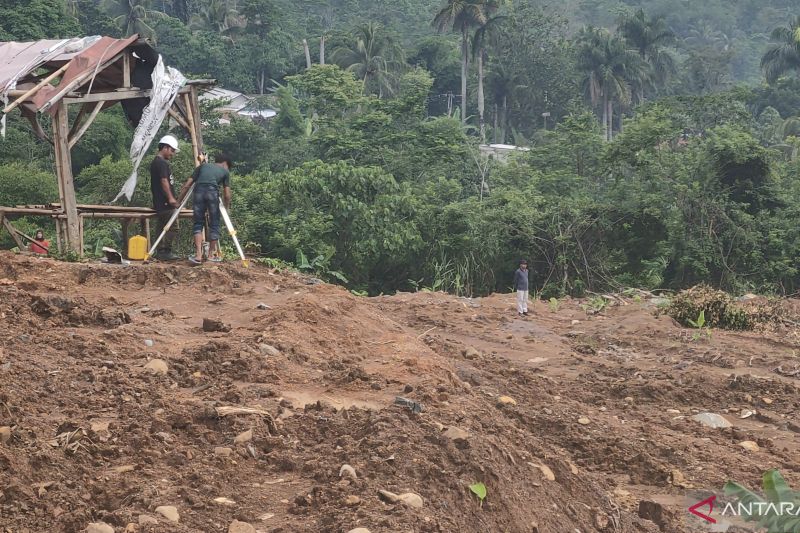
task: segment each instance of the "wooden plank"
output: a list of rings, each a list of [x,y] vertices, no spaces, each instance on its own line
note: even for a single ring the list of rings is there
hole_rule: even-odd
[[[17,245],[20,251],[25,251],[25,246],[17,234],[17,230],[12,226],[9,220],[4,216],[2,220],[3,225],[9,233]]]
[[[79,219],[72,172],[70,150],[68,144],[68,105],[62,102],[57,107],[56,114],[53,118],[53,132],[55,144],[57,174],[62,186],[61,190],[62,194],[61,202],[64,207],[64,212],[67,218],[65,232],[67,248],[80,253]]]
[[[4,109],[3,110],[4,115],[8,113],[26,100],[43,87],[51,82],[55,78],[67,70],[70,62],[67,63],[41,81],[35,86],[26,91]]]
[[[11,215],[29,215],[33,216],[37,215],[50,216],[57,216],[63,212],[53,209],[20,208],[0,207],[0,212],[4,213],[6,216]]]
[[[62,222],[60,219],[56,219],[56,235],[57,249],[59,253],[63,253],[62,240]]]
[[[129,89],[121,90],[105,92],[101,92],[84,95],[69,96],[64,98],[63,101],[68,104],[84,103],[105,102],[124,100],[138,98],[149,98],[151,94],[151,90]]]
[[[96,103],[96,104],[92,112],[89,117],[85,120],[83,124],[77,132],[73,135],[69,136],[68,146],[71,150],[75,145],[85,133],[97,116],[102,109],[104,102],[100,101]]]
[[[78,219],[79,221],[79,232],[80,250],[79,255],[82,259],[84,256],[84,248],[85,250],[84,241],[84,217],[80,215]]]
[[[125,250],[124,256],[127,257],[129,252],[128,249],[129,236],[128,238],[129,228],[130,218],[123,218],[121,221],[122,238],[123,244],[122,248]]]

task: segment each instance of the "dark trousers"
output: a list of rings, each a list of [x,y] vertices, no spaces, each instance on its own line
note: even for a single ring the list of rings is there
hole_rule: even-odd
[[[177,220],[176,220],[159,244],[157,252],[171,254],[177,235]],[[161,234],[174,212],[173,210],[169,210],[165,211],[161,211],[157,213],[158,225],[158,234]]]

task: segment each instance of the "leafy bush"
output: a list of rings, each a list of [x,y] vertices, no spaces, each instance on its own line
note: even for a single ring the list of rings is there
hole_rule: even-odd
[[[696,323],[699,316],[703,316],[705,326],[734,330],[743,330],[752,328],[752,323],[745,310],[738,306],[730,295],[722,291],[714,289],[705,285],[700,285],[680,292],[673,298],[666,310],[667,314],[685,327],[696,327]]]

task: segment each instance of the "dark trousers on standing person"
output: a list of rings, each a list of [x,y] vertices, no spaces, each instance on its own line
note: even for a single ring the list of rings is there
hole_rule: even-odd
[[[172,258],[174,244],[177,237],[177,220],[166,233],[159,244],[156,256]],[[158,229],[159,236],[166,226],[174,212],[171,210],[157,212]]]

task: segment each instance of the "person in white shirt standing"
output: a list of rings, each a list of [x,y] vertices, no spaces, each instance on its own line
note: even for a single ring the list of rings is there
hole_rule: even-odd
[[[529,282],[527,264],[527,260],[521,260],[514,276],[514,288],[517,293],[517,305],[519,316],[528,316],[528,307],[527,307],[529,291]]]

